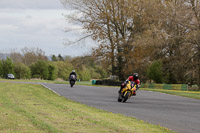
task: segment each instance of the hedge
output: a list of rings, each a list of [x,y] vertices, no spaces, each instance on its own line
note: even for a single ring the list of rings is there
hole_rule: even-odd
[[[188,89],[188,88],[187,84],[151,84],[145,83],[147,84],[141,84],[141,88],[148,88],[159,89],[174,90],[178,90],[187,91]]]
[[[111,80],[107,79],[109,80],[92,80],[92,84],[95,85],[93,84],[97,85],[101,85],[112,86],[120,86],[122,82],[118,81]]]
[[[147,83],[145,84],[141,84],[140,88],[146,88],[159,89],[174,90],[178,90],[187,91],[188,89],[188,88],[187,84],[153,84],[155,83],[149,84],[151,83]],[[99,85],[114,86],[120,86],[123,81],[116,81],[108,79],[109,80],[92,80],[92,85]]]

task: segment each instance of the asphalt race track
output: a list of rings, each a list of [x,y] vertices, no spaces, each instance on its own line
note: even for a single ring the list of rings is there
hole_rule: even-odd
[[[129,98],[126,103],[121,103],[117,102],[118,93],[117,93],[119,88],[109,87],[103,87],[85,86],[75,85],[72,89],[70,85],[56,84],[51,84],[43,83],[43,85],[54,91],[58,94],[74,101],[89,105],[97,108],[106,110],[110,112],[116,113],[120,113],[128,116],[132,116],[139,119],[155,124],[159,124],[164,127],[168,128],[174,131],[182,133],[200,133],[200,100],[198,100],[177,96],[166,94],[155,92],[146,91],[138,90],[137,96]]]

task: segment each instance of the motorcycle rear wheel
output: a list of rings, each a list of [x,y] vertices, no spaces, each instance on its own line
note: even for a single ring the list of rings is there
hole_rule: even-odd
[[[122,102],[122,98],[118,97],[118,102]]]
[[[70,85],[72,88],[75,83],[72,79],[70,82]]]

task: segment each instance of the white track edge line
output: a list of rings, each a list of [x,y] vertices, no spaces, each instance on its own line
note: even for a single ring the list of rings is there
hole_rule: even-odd
[[[50,90],[56,94],[60,96],[62,96],[56,92],[42,83],[41,84],[42,86]]]

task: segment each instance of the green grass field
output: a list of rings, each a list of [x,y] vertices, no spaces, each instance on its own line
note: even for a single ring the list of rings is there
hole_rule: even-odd
[[[69,100],[63,97],[59,96],[47,89],[39,85],[25,84],[12,83],[4,82],[0,82],[0,132],[6,133],[9,132],[15,132],[19,133],[24,132],[37,132],[45,133],[43,132],[66,133],[101,133],[105,132],[114,133],[168,133],[173,132],[158,125],[154,125],[131,117],[127,117],[123,115],[113,113],[100,110],[75,102]]]
[[[158,92],[169,94],[174,95],[186,97],[196,99],[200,99],[200,91],[184,91],[174,90],[170,90],[156,89],[145,88],[141,88],[141,90],[153,91]]]

